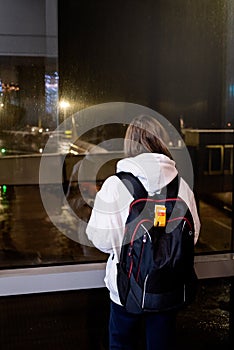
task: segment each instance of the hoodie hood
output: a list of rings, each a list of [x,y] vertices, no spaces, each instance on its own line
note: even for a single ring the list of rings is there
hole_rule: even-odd
[[[178,172],[175,166],[175,162],[168,157],[164,155],[155,153],[144,153],[133,157],[125,158],[121,160],[117,163],[117,172],[123,171],[132,173],[135,176],[140,180],[147,191],[149,195],[153,195],[158,192],[165,186],[169,184],[176,176]]]

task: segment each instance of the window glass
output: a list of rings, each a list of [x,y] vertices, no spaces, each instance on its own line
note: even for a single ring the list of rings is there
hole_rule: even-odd
[[[165,117],[168,124],[164,125],[167,142],[186,180],[191,178],[190,172],[183,163],[183,140],[191,158],[194,175],[190,184],[194,189],[202,225],[200,237],[196,247],[196,254],[233,251],[233,232],[232,220],[233,186],[234,66],[233,55],[234,6],[231,0],[219,0],[190,2],[183,0],[179,2],[163,0],[142,2],[129,0],[116,2],[88,0],[9,0],[1,1],[0,25],[0,222],[2,235],[0,240],[1,268],[99,261],[104,261],[106,256],[95,249],[85,238],[85,229],[96,194],[106,177],[114,173],[117,161],[123,157],[123,139],[129,118],[127,108],[117,108],[116,113],[108,114],[109,104],[122,103],[130,104],[133,112],[145,111]],[[88,159],[86,170],[78,177],[79,168],[83,158]],[[49,165],[42,172],[40,167],[42,163]],[[172,131],[177,130],[178,138]],[[48,203],[43,202],[46,196]],[[80,220],[77,226],[77,216]]]
[[[196,196],[202,227],[199,241],[195,248],[197,253],[229,252],[233,249],[232,244],[233,146],[234,106],[233,101],[233,78],[234,74],[233,57],[233,43],[234,11],[233,4],[230,0],[198,1],[192,3],[185,0],[174,2],[165,0],[140,2],[124,1],[110,4],[104,1],[98,3],[94,1],[78,2],[70,0],[65,5],[59,1],[61,17],[59,36],[60,40],[60,93],[68,99],[74,111],[101,103],[113,101],[125,101],[146,106],[162,114],[180,133],[189,150],[194,170],[194,191]],[[105,133],[105,128],[97,132],[99,138],[109,136],[110,132]],[[117,135],[121,134],[118,130],[110,127]],[[87,140],[93,138],[87,134]]]
[[[59,112],[63,118],[66,111],[66,104],[58,104],[59,92],[58,47],[58,21],[57,0],[11,0],[1,1],[0,24],[0,170],[0,222],[1,234],[0,245],[1,259],[0,268],[9,268],[80,262],[93,260],[103,260],[103,255],[98,252],[93,253],[94,248],[81,246],[64,235],[51,221],[46,212],[41,199],[39,184],[39,170],[41,155],[48,140],[55,139],[53,153],[63,150],[63,141],[68,139],[69,135],[61,134],[59,147],[54,132],[59,124]],[[48,194],[57,184],[47,184]],[[66,222],[66,212],[60,209],[60,213]]]

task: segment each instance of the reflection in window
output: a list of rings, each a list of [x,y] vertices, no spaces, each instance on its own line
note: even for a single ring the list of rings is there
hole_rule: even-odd
[[[233,145],[225,145],[224,150],[224,158],[223,165],[224,173],[227,174],[233,174]]]
[[[234,123],[233,85],[234,69],[233,50],[234,6],[231,1],[193,1],[172,1],[169,8],[167,2],[138,1],[134,3],[134,11],[127,0],[124,12],[120,3],[103,0],[100,7],[100,2],[69,0],[65,1],[49,0],[9,0],[4,2],[0,14],[0,213],[1,236],[0,241],[1,267],[33,266],[77,262],[103,261],[106,257],[91,247],[86,247],[71,240],[57,229],[50,220],[42,204],[38,183],[38,168],[41,155],[48,140],[51,139],[50,158],[62,162],[66,157],[62,176],[64,180],[63,189],[72,210],[88,221],[93,192],[100,187],[104,178],[114,171],[114,164],[105,163],[98,173],[101,179],[100,184],[85,178],[78,184],[75,164],[95,145],[99,145],[99,155],[103,160],[111,152],[121,152],[123,147],[122,141],[114,145],[110,140],[114,137],[123,138],[127,125],[107,125],[94,128],[71,143],[72,126],[53,133],[54,129],[70,115],[90,106],[111,101],[125,101],[146,106],[161,113],[182,133],[187,129],[198,132],[191,148],[191,158],[194,163],[195,184],[202,224],[202,232],[197,248],[198,252],[230,251],[232,238],[233,135],[232,130]],[[85,227],[78,231],[69,220],[68,211],[60,196],[52,196],[57,183],[45,183],[48,196],[61,207],[54,214],[66,228],[69,237],[69,230],[77,234],[84,232]],[[214,129],[230,130],[231,139],[225,139],[222,133],[214,135],[215,140],[209,141]],[[59,95],[70,103],[69,110],[58,108]],[[84,204],[80,191],[81,187],[89,202]],[[184,130],[179,130],[179,119],[184,122],[180,125]],[[199,133],[200,128],[207,130],[205,134]]]
[[[206,145],[206,149],[205,150],[206,154],[205,167],[205,174],[211,175],[220,174],[233,174],[233,145],[229,144],[224,144],[226,145]]]
[[[44,123],[48,126],[50,122],[50,119],[56,121],[57,111],[58,96],[59,80],[58,72],[51,72],[53,73],[49,73],[45,74],[45,109],[47,116],[48,120]]]

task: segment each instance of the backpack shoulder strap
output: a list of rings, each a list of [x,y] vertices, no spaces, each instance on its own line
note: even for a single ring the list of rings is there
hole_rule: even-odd
[[[148,196],[148,194],[146,190],[138,178],[133,175],[132,173],[128,172],[123,172],[123,171],[115,174],[123,183],[129,191],[133,197],[134,199],[143,198],[147,198]]]
[[[115,174],[124,184],[129,191],[133,197],[134,199],[143,198],[148,198],[148,193],[139,179],[131,173],[129,172],[123,172],[123,171]],[[166,194],[165,195],[165,197],[170,198],[175,198],[178,196],[179,184],[179,179],[178,174],[168,185],[163,188],[162,189],[160,195]]]
[[[165,192],[165,197],[170,198],[177,198],[179,189],[179,176],[177,175],[170,183],[161,190],[161,194],[164,194]]]

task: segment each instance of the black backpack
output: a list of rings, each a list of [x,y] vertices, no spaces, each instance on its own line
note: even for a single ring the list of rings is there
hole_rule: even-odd
[[[130,206],[129,213],[126,223],[124,236],[122,244],[119,263],[117,265],[117,283],[120,300],[127,311],[134,313],[153,312],[159,312],[177,309],[192,302],[195,296],[197,279],[194,267],[194,225],[192,216],[185,202],[178,197],[179,180],[178,176],[167,186],[162,189],[160,194],[150,197],[141,182],[134,176],[131,173],[121,172],[116,174],[125,185],[132,195],[134,199]]]

